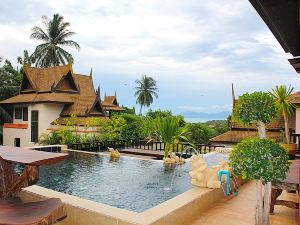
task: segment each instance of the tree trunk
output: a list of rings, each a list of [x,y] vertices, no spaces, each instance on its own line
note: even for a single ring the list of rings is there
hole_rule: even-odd
[[[283,117],[284,115],[285,125],[285,131],[286,143],[289,144],[290,143],[290,139],[289,126],[289,122],[288,118],[285,114],[284,112]]]
[[[168,157],[169,153],[170,144],[167,142],[165,142],[164,145],[164,159],[166,159]]]
[[[265,139],[266,137],[266,130],[265,125],[262,121],[258,121],[257,123],[257,127],[260,140],[261,139]]]
[[[142,106],[144,105],[141,104],[139,115],[143,115],[141,114]]]
[[[270,210],[271,196],[271,182],[267,182],[264,186],[265,191],[264,192],[264,204],[263,221],[263,225],[269,225],[269,214]]]
[[[263,206],[262,189],[262,184],[260,180],[257,180],[256,183],[257,195],[256,202],[257,200],[256,207],[256,225],[263,225]]]

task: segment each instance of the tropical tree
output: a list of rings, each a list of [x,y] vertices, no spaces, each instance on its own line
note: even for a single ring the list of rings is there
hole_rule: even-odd
[[[186,136],[184,135],[188,132],[187,126],[183,127],[180,127],[180,118],[172,116],[168,117],[164,117],[164,118],[159,117],[152,121],[154,122],[153,127],[155,136],[161,141],[164,142],[164,149],[165,147],[164,154],[164,159],[166,159],[171,151],[174,144],[178,144],[182,140],[186,141],[188,140]]]
[[[143,75],[141,79],[140,80],[136,80],[135,82],[137,85],[135,88],[135,97],[137,97],[136,103],[140,105],[140,113],[139,113],[141,116],[141,111],[143,106],[145,106],[149,107],[153,102],[153,97],[158,98],[158,89],[156,83],[156,82],[153,78],[146,75]]]
[[[24,67],[26,64],[31,65],[31,60],[29,55],[28,50],[24,50],[23,55],[23,57],[19,56],[17,58],[18,63],[22,66],[21,67],[19,71],[20,74],[23,74],[24,70]]]
[[[66,64],[67,60],[72,58],[71,54],[62,48],[62,47],[66,46],[70,47],[74,47],[79,51],[80,47],[78,43],[72,40],[67,39],[75,34],[75,33],[67,29],[70,25],[70,23],[64,21],[64,17],[58,14],[54,14],[52,20],[46,17],[42,17],[45,30],[38,26],[32,27],[32,33],[29,37],[43,42],[44,43],[38,45],[33,53],[30,57],[30,59],[36,66],[41,67],[46,67],[57,66],[61,64]]]
[[[9,60],[5,60],[3,65],[0,69],[0,101],[1,101],[16,95],[19,93],[19,87],[21,82],[22,76],[18,70],[14,68]],[[10,122],[12,119],[9,113],[5,110],[9,109],[4,107],[0,106],[0,124],[2,124],[5,122]]]
[[[277,113],[278,112],[274,101],[272,97],[269,93],[261,92],[255,92],[251,94],[246,93],[239,97],[239,100],[233,111],[233,118],[245,124],[256,124],[258,132],[260,138],[266,138],[266,127],[265,129],[266,124],[270,123],[272,119],[276,117]]]
[[[267,184],[271,184],[271,182],[276,181],[284,180],[289,169],[290,165],[288,154],[286,150],[280,145],[273,140],[267,139],[252,138],[241,141],[243,142],[236,145],[230,155],[229,161],[234,174],[248,180],[255,180],[263,183],[267,188]],[[269,225],[269,217],[270,201],[267,199],[270,199],[270,193],[266,192],[265,194],[264,202],[257,205],[256,218],[256,225]]]
[[[269,93],[261,92],[255,92],[251,94],[246,93],[241,96],[237,104],[234,109],[233,113],[235,118],[244,123],[247,124],[255,123],[257,126],[259,138],[263,140],[260,141],[256,141],[248,146],[248,142],[245,147],[249,147],[250,154],[254,155],[251,162],[256,165],[255,169],[262,172],[255,177],[252,175],[246,175],[252,178],[256,179],[257,199],[256,224],[259,225],[269,225],[269,216],[271,196],[271,183],[272,179],[264,179],[268,174],[268,172],[264,173],[264,167],[270,167],[272,171],[276,174],[275,168],[272,167],[272,165],[264,164],[259,164],[254,160],[261,158],[271,161],[272,160],[277,161],[271,157],[277,157],[279,153],[273,154],[274,153],[263,154],[267,152],[271,152],[273,148],[280,149],[273,152],[281,152],[282,148],[280,148],[271,143],[270,145],[267,141],[263,141],[266,137],[266,131],[265,127],[277,114],[277,109],[273,97]],[[258,157],[254,157],[256,151],[258,151],[257,156]],[[243,172],[243,168],[239,168],[239,171]],[[243,152],[243,150],[239,150],[238,152]],[[264,186],[264,192],[261,190]],[[288,152],[284,152],[286,156]],[[243,160],[247,160],[246,156]]]
[[[286,141],[289,145],[290,141],[289,122],[289,118],[294,114],[295,106],[294,104],[290,102],[290,98],[294,88],[293,89],[290,85],[288,88],[284,85],[279,85],[281,86],[276,86],[270,93],[273,97],[280,114],[283,115],[285,122],[285,135]]]

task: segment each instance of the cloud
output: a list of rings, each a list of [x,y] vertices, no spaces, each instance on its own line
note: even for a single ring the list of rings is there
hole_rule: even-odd
[[[221,5],[219,0],[204,1],[194,0],[187,1],[179,0],[153,1],[135,0],[109,0],[95,1],[91,0],[41,1],[34,0],[22,1],[14,1],[2,0],[0,4],[0,28],[4,35],[0,35],[1,56],[8,58],[15,62],[17,56],[22,54],[24,48],[33,51],[35,46],[38,42],[29,39],[30,29],[35,25],[41,26],[41,16],[46,15],[50,17],[54,13],[61,13],[71,24],[70,30],[77,32],[73,39],[81,45],[81,52],[66,48],[73,54],[75,59],[74,70],[79,73],[87,74],[93,66],[95,86],[100,84],[103,90],[112,93],[118,89],[120,102],[126,105],[133,105],[135,101],[133,94],[134,80],[139,78],[143,74],[151,75],[157,80],[160,91],[158,100],[154,102],[153,108],[165,108],[179,111],[179,106],[202,106],[210,110],[214,110],[213,105],[225,106],[231,103],[230,88],[234,82],[238,93],[256,90],[268,90],[276,84],[299,84],[299,78],[287,61],[289,55],[284,53],[281,47],[248,1],[239,1],[233,0],[223,1]]]

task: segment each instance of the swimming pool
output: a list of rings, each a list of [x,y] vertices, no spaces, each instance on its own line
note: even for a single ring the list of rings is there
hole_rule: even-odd
[[[142,212],[176,196],[188,190],[192,187],[190,178],[188,173],[192,167],[189,162],[183,165],[174,167],[165,165],[160,161],[139,159],[128,157],[122,157],[118,160],[112,161],[108,156],[104,155],[74,152],[70,152],[69,158],[63,162],[53,165],[40,167],[40,179],[37,185],[57,191],[117,207],[137,212]],[[211,154],[211,156],[206,156],[206,161],[210,161],[217,158],[225,158],[217,154]]]

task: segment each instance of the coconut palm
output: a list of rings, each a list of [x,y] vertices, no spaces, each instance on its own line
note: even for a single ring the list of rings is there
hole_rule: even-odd
[[[158,89],[156,83],[156,82],[153,78],[146,75],[143,75],[141,79],[139,80],[137,80],[134,82],[138,85],[135,87],[135,97],[137,97],[136,103],[140,105],[140,113],[139,113],[141,116],[141,111],[143,106],[145,106],[149,107],[153,102],[153,97],[159,98],[158,97]]]
[[[269,93],[273,96],[273,97],[280,113],[281,114],[283,115],[285,122],[285,135],[286,141],[289,145],[290,141],[289,124],[289,118],[294,114],[295,106],[294,104],[289,101],[291,100],[289,100],[294,88],[293,89],[290,85],[288,88],[284,85],[279,85],[281,86],[276,86],[276,88],[271,90],[273,91]]]
[[[153,122],[154,123],[153,125],[154,133],[157,138],[164,143],[164,159],[166,159],[171,151],[174,144],[178,144],[181,140],[187,141],[187,137],[184,135],[186,134],[188,130],[187,126],[183,127],[180,127],[180,118],[178,117],[170,116],[168,117],[163,117],[165,118],[160,117],[156,118]]]
[[[70,26],[70,22],[65,22],[63,17],[58,14],[54,14],[52,20],[46,17],[42,17],[45,30],[38,26],[33,27],[32,30],[33,33],[31,34],[30,38],[42,41],[43,43],[37,46],[34,52],[30,57],[31,61],[38,67],[46,67],[57,66],[61,64],[65,64],[69,58],[72,59],[72,55],[62,48],[62,47],[66,46],[70,47],[74,47],[79,51],[80,47],[78,43],[72,40],[66,40],[75,34],[75,33],[66,29]]]

